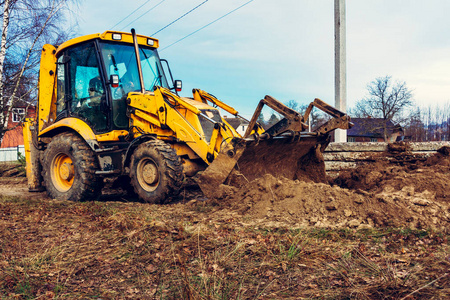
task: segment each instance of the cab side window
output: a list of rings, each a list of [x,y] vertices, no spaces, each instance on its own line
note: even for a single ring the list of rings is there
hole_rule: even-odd
[[[107,116],[104,109],[106,100],[105,86],[103,81],[100,76],[99,65],[96,54],[94,43],[89,43],[68,49],[67,54],[70,58],[68,65],[69,84],[70,90],[67,94],[70,94],[70,109],[72,114],[79,117],[89,123],[95,131],[105,131],[107,128]]]
[[[65,108],[65,66],[63,63],[63,56],[58,57],[57,66],[57,79],[56,83],[57,97],[57,115],[62,112]]]

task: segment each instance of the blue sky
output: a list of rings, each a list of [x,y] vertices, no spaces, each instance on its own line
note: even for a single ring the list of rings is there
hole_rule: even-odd
[[[316,97],[334,105],[334,0],[255,0],[244,7],[176,44],[161,51],[160,56],[169,60],[174,77],[183,80],[183,96],[190,96],[191,88],[200,88],[233,106],[243,115],[249,119],[259,100],[268,94],[284,102],[295,100],[301,104],[309,103]],[[450,39],[448,35],[450,27],[450,0],[347,0],[347,99],[349,108],[365,95],[366,85],[377,77],[389,75],[398,80],[405,81],[414,92],[414,98],[418,106],[450,103]],[[85,0],[78,5],[78,33],[82,35],[114,29],[129,31],[133,26],[139,34],[151,35],[205,0],[121,0]],[[210,0],[193,12],[154,36],[160,40],[161,50],[250,0]],[[144,3],[140,10],[113,28],[120,21]]]

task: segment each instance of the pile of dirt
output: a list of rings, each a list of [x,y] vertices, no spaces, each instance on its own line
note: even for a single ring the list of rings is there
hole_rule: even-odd
[[[344,172],[332,184],[328,184],[289,180],[285,178],[276,178],[270,174],[250,182],[238,190],[227,186],[218,187],[222,195],[213,200],[235,211],[245,219],[267,223],[272,222],[286,223],[295,227],[307,226],[330,227],[365,228],[391,226],[424,229],[430,228],[444,230],[448,230],[450,219],[450,208],[449,204],[450,190],[450,175],[448,171],[450,164],[448,157],[438,154],[425,162],[413,165],[390,165],[386,162],[378,162],[362,168]]]
[[[341,187],[355,190],[360,189],[372,193],[379,193],[385,190],[391,190],[398,191],[411,186],[415,191],[421,193],[427,191],[433,192],[435,200],[443,204],[448,204],[450,199],[450,158],[449,156],[438,153],[422,162],[421,161],[410,164],[394,164],[384,161],[379,161],[372,164],[367,164],[356,169],[352,169],[341,171],[339,176],[331,182]]]

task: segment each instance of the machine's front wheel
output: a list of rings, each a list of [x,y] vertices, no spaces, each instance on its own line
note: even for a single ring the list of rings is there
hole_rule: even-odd
[[[44,153],[43,166],[43,179],[48,193],[52,198],[76,201],[92,199],[97,197],[101,189],[101,179],[94,174],[98,167],[94,154],[87,144],[78,136],[72,133],[63,133],[56,136],[52,139]]]
[[[141,200],[150,203],[164,203],[168,197],[173,196],[178,194],[184,177],[182,165],[181,161],[174,150],[167,144],[160,140],[152,140],[138,146],[131,157],[130,173],[131,181],[134,190]]]

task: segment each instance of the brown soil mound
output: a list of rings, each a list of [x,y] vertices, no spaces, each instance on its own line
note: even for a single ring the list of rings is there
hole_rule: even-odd
[[[432,192],[434,199],[442,204],[448,204],[450,197],[450,157],[438,153],[425,161],[412,164],[393,165],[385,161],[365,165],[356,169],[341,171],[340,175],[332,183],[345,188],[354,189],[358,189],[373,193],[379,193],[385,190],[399,191],[409,187],[416,192],[421,193],[427,191]]]
[[[358,169],[344,171],[331,185],[320,183],[293,181],[268,175],[250,182],[241,188],[236,189],[221,185],[218,189],[220,196],[213,200],[236,211],[244,219],[266,223],[277,222],[286,223],[292,226],[308,226],[364,228],[387,226],[415,228],[430,228],[448,230],[450,221],[450,208],[449,204],[450,192],[450,174],[449,170],[450,162],[449,158],[440,153],[424,162],[417,162],[413,164],[393,165],[386,162],[376,162]]]
[[[265,175],[264,177],[254,180],[241,189],[224,200],[230,206],[245,218],[253,220],[258,219],[267,222],[281,222],[296,226],[342,227],[359,228],[365,228],[387,226],[417,228],[424,228],[447,229],[450,218],[449,210],[447,205],[436,200],[435,193],[427,190],[422,192],[416,191],[413,186],[407,186],[399,190],[388,185],[379,193],[373,194],[362,191],[354,191],[326,184],[297,181],[293,181],[283,178],[278,179],[270,175]]]

